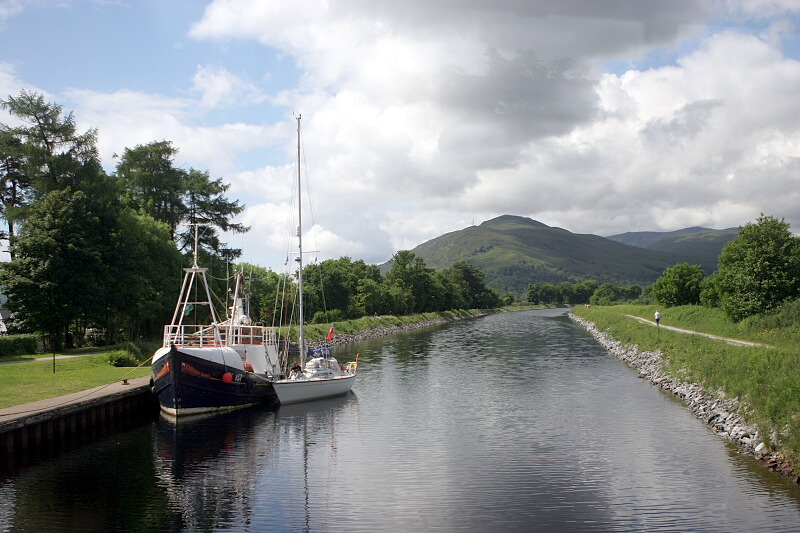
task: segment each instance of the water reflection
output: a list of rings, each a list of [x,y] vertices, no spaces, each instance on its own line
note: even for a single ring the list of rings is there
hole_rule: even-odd
[[[498,314],[348,347],[362,356],[359,378],[352,392],[337,398],[271,409],[258,408],[194,420],[158,421],[0,481],[0,531],[306,531],[310,532],[405,531],[795,531],[800,520],[800,490],[727,446],[680,403],[637,377],[637,373],[608,355],[591,336],[557,311]]]
[[[177,419],[162,415],[155,425],[153,444],[155,470],[159,485],[166,490],[170,520],[173,526],[193,530],[209,530],[249,520],[253,513],[252,503],[259,467],[264,457],[272,452],[271,440],[253,430],[275,414],[263,409],[249,409],[230,413]]]
[[[351,392],[340,397],[267,410],[260,407],[223,414],[184,419],[162,416],[155,425],[153,445],[155,471],[160,486],[164,487],[168,499],[169,529],[194,531],[198,530],[241,529],[257,521],[259,531],[280,530],[288,523],[304,525],[303,530],[311,530],[312,521],[321,510],[318,499],[311,496],[310,480],[319,486],[319,475],[337,458],[336,427],[345,406],[350,405],[350,416],[357,414],[355,394]]]

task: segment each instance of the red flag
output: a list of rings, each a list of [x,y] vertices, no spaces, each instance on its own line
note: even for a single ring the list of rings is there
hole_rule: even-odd
[[[332,325],[327,335],[327,339],[328,341],[332,341],[333,340],[334,332],[334,326]]]

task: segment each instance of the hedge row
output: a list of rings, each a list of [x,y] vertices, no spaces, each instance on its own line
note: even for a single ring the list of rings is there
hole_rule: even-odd
[[[19,334],[21,335],[0,336],[0,356],[7,356],[33,354],[37,352],[37,344],[38,336],[34,334]]]

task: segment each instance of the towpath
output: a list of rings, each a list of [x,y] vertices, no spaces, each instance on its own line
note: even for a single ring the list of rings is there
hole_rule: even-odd
[[[629,317],[650,325],[660,327],[660,328],[687,334],[691,334],[703,336],[717,340],[723,341],[733,345],[771,348],[773,347],[765,344],[723,337],[705,333],[670,326],[662,325],[658,326],[654,321],[632,315],[625,315]]]
[[[0,361],[0,365],[16,364],[21,363],[35,362],[52,361],[54,357],[51,354],[51,356],[35,358],[31,359],[21,359],[5,361]],[[107,351],[101,352],[91,352],[76,354],[56,355],[55,358],[57,360],[68,359],[93,355],[97,355],[99,353],[111,353]]]

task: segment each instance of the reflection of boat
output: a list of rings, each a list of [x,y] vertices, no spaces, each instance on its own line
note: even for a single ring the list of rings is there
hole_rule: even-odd
[[[321,419],[332,420],[341,413],[346,406],[352,407],[357,406],[358,400],[356,395],[352,390],[342,394],[304,405],[294,404],[282,405],[277,409],[275,419],[276,423],[282,426],[286,426],[288,419],[302,418],[304,420],[310,419],[317,420]]]
[[[271,379],[279,367],[276,328],[252,325],[245,311],[241,273],[237,273],[233,307],[229,318],[223,322],[218,320],[212,300],[205,269],[197,267],[197,245],[195,245],[194,266],[186,268],[181,293],[171,324],[165,327],[163,346],[153,355],[152,370],[153,389],[163,410],[177,416],[238,408],[261,402],[271,402],[276,398]],[[209,324],[183,324],[184,319],[198,306],[209,309]],[[195,296],[193,290],[199,290],[204,289],[204,301],[191,301]]]
[[[175,417],[163,414],[155,424],[153,435],[153,457],[155,472],[160,485],[167,492],[168,508],[175,518],[174,531],[209,531],[229,528],[231,518],[244,520],[255,513],[255,496],[258,492],[256,486],[263,461],[276,451],[270,438],[266,438],[261,427],[272,433],[272,425],[266,422],[275,416],[275,410],[240,409],[234,412]]]
[[[298,252],[299,322],[300,369],[284,379],[276,379],[273,384],[275,392],[281,405],[337,396],[350,391],[354,383],[357,371],[358,357],[355,362],[348,363],[346,368],[333,358],[330,348],[324,348],[317,352],[307,352],[304,331],[303,291],[302,228],[300,157],[300,116],[297,116],[297,157],[298,171],[297,175],[298,191]]]

